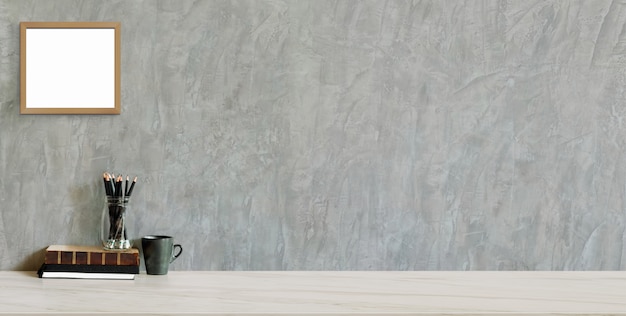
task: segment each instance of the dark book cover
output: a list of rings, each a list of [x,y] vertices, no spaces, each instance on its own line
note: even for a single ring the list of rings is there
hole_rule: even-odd
[[[64,277],[72,275],[76,278],[92,278],[102,274],[114,274],[119,276],[115,277],[112,275],[108,276],[112,278],[124,277],[123,274],[139,274],[139,266],[102,265],[88,265],[66,264],[48,264],[44,263],[38,271],[39,278],[48,277]],[[96,278],[104,278],[99,276]]]

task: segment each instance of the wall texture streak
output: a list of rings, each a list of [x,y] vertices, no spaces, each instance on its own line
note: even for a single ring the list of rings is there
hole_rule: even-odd
[[[31,270],[42,264],[44,248],[51,244],[97,244],[100,215],[105,198],[100,176],[106,171],[140,177],[132,202],[130,233],[137,238],[147,234],[170,234],[185,247],[184,253],[170,268],[179,270],[625,270],[626,155],[626,3],[607,0],[483,1],[275,0],[49,0],[0,0],[0,270]],[[122,115],[19,115],[19,25],[20,21],[120,21],[122,26]]]

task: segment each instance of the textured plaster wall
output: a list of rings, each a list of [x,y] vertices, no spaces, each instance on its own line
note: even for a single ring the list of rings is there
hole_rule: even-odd
[[[132,204],[130,233],[137,238],[147,234],[170,234],[184,246],[184,253],[171,267],[176,270],[608,270],[625,269],[624,245],[626,181],[625,154],[626,124],[626,5],[620,1],[596,0],[498,1],[395,1],[161,0],[151,1],[49,0],[0,0],[0,270],[36,269],[43,260],[42,249],[51,244],[96,244],[104,195],[100,176],[105,171],[139,176]],[[120,21],[122,26],[122,115],[19,115],[19,21]]]

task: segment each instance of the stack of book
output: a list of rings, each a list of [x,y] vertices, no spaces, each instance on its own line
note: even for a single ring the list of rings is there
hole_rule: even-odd
[[[93,246],[59,245],[51,245],[46,249],[44,262],[38,272],[39,278],[70,278],[93,279],[123,279],[132,280],[139,271],[139,266],[140,262],[138,249],[133,248],[129,249],[112,251],[101,248],[103,247]]]

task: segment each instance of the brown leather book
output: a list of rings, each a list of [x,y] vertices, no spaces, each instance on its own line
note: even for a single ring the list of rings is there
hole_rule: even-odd
[[[123,250],[110,251],[98,246],[68,245],[51,245],[46,250],[44,264],[51,264],[80,265],[107,265],[130,266],[139,266],[140,262],[138,249],[134,248]]]

